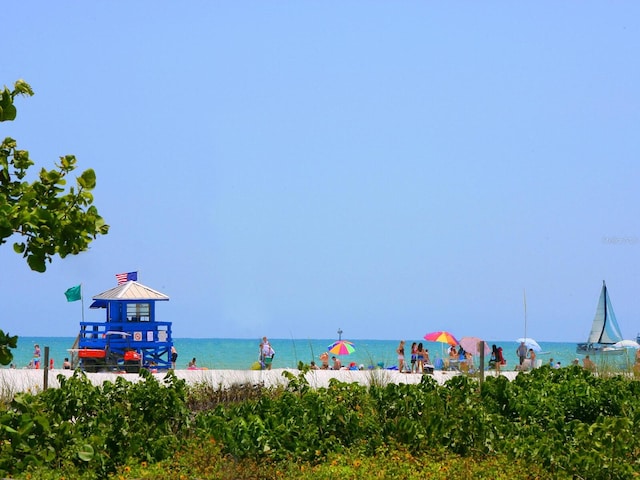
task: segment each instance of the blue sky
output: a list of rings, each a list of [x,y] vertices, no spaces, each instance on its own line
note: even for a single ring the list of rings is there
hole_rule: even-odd
[[[1,329],[23,336],[75,336],[81,316],[80,303],[66,303],[63,291],[82,282],[87,309],[91,297],[115,286],[115,273],[138,270],[140,282],[169,295],[171,300],[159,307],[159,319],[172,321],[175,337],[288,338],[333,338],[340,326],[345,337],[357,339],[417,339],[429,331],[446,329],[457,335],[509,341],[524,334],[523,291],[527,296],[527,333],[540,341],[584,341],[589,332],[602,281],[606,280],[623,335],[632,339],[640,329],[639,129],[640,125],[640,5],[636,2],[244,2],[23,2],[4,25],[2,85],[24,78],[35,89],[35,97],[18,100],[18,120],[0,125],[0,135],[16,138],[40,167],[51,168],[60,155],[76,154],[81,169],[96,169],[95,204],[112,229],[94,242],[89,251],[73,258],[55,259],[45,274],[33,273],[7,243],[0,250]],[[85,310],[85,320],[102,320],[103,312]]]

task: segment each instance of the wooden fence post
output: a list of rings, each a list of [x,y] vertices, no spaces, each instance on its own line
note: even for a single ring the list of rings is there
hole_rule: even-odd
[[[49,363],[49,347],[45,345],[44,350],[44,363],[43,367],[44,373],[44,379],[43,390],[47,390],[48,386]]]
[[[479,378],[480,386],[481,388],[484,380],[484,365],[485,357],[484,353],[485,347],[485,340],[484,342],[483,340],[479,342],[479,347],[480,355],[479,364],[480,374]]]

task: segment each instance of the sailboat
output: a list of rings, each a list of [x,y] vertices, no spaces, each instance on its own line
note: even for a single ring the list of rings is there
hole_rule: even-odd
[[[623,339],[612,306],[604,280],[598,304],[590,333],[587,342],[577,344],[576,353],[584,355],[621,355],[625,353],[625,349],[613,346]]]

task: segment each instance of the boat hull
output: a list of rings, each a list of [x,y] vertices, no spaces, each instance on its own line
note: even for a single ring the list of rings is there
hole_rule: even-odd
[[[626,352],[626,348],[620,348],[607,344],[579,343],[576,348],[576,353],[581,355],[608,356],[613,356],[622,355]]]

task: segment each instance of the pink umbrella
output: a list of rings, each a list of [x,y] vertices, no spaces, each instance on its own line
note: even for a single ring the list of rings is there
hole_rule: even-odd
[[[473,355],[480,355],[480,344],[483,340],[477,337],[462,337],[459,343],[465,351],[470,353]],[[491,350],[486,341],[484,344],[484,355],[490,354]]]

